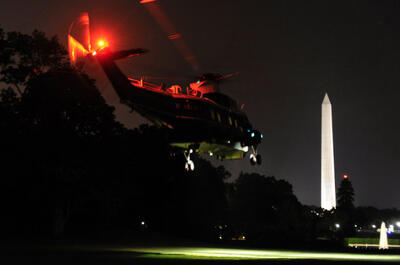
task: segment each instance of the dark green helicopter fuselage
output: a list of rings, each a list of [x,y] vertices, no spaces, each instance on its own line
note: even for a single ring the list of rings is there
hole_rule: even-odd
[[[113,53],[105,51],[97,53],[96,57],[119,97],[122,103],[126,104],[156,125],[169,127],[168,139],[171,145],[185,149],[194,148],[196,152],[215,155],[222,159],[235,159],[242,158],[251,147],[255,148],[261,142],[262,134],[252,128],[245,114],[230,97],[218,92],[206,94],[199,96],[181,93],[170,93],[162,87],[127,78],[114,61],[119,58]],[[137,49],[131,51],[130,55],[139,55],[145,51]]]

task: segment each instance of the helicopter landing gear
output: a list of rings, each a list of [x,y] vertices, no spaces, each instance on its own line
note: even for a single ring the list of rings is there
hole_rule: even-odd
[[[259,164],[257,165],[261,165],[262,161],[262,158],[260,154],[257,154],[257,152],[253,146],[252,145],[252,149],[253,153],[251,154],[250,155],[250,164],[254,166],[254,165]]]
[[[256,156],[254,154],[250,154],[250,164],[254,166],[257,162]]]
[[[189,149],[184,151],[184,155],[186,159],[185,166],[185,170],[188,171],[194,171],[194,162],[190,159],[190,155],[193,153],[193,149]]]

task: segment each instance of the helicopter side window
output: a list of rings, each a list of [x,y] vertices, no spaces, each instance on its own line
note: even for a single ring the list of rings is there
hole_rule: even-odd
[[[228,116],[229,125],[232,126],[233,124],[231,116]]]
[[[211,109],[210,112],[212,120],[215,120],[215,113],[213,109]]]
[[[221,117],[220,113],[217,112],[217,116],[218,122],[221,122]]]

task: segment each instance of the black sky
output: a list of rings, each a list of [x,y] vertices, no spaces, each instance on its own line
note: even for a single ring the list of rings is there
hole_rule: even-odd
[[[324,93],[328,92],[333,106],[334,140],[337,184],[343,172],[349,173],[356,192],[356,204],[383,207],[400,207],[399,137],[400,133],[398,110],[400,79],[400,1],[306,1],[292,0],[260,1],[162,0],[161,5],[200,61],[200,72],[241,72],[240,77],[223,87],[224,91],[245,105],[245,109],[253,125],[265,134],[264,141],[259,150],[264,158],[262,167],[251,167],[246,159],[242,161],[231,161],[223,163],[236,177],[240,171],[254,171],[288,180],[293,186],[295,193],[304,204],[320,205],[320,109]],[[81,11],[90,12],[94,34],[102,31],[110,37],[111,48],[122,48],[144,47],[152,50],[149,54],[121,64],[126,72],[135,75],[182,76],[194,73],[143,6],[136,1],[119,0],[109,1],[86,1],[82,0],[56,1],[7,1],[1,1],[0,16],[0,26],[7,31],[17,30],[28,33],[36,28],[44,31],[49,35],[57,34],[65,45],[68,26]],[[117,116],[129,127],[136,126],[144,120],[137,115],[129,113],[128,108],[119,105],[115,94],[98,67],[93,65],[87,69],[98,81],[98,85],[109,103],[117,106]]]

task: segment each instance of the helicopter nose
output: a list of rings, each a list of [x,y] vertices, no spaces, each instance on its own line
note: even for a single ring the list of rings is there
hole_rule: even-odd
[[[259,145],[259,143],[261,143],[263,136],[263,135],[260,131],[256,130],[254,132],[254,137]]]
[[[248,146],[252,146],[260,144],[263,138],[264,137],[262,133],[257,130],[250,130],[250,129],[246,132],[248,132],[247,137],[247,144]]]

